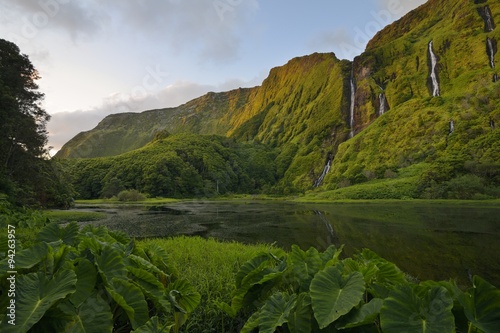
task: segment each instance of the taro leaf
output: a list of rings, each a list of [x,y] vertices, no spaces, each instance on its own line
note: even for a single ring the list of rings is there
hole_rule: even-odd
[[[43,273],[32,273],[18,277],[16,284],[17,288],[16,301],[16,312],[15,325],[7,325],[7,320],[3,323],[1,332],[9,332],[22,333],[26,332],[43,317],[46,312],[58,301],[75,291],[75,286],[77,278],[75,273],[69,269],[56,274],[52,279],[47,279]]]
[[[384,300],[380,316],[382,329],[384,333],[399,333],[403,332],[412,333],[455,333],[455,328],[454,317],[452,313],[453,301],[446,288],[442,287],[425,288],[406,285],[397,287],[390,293],[388,298]]]
[[[75,245],[78,238],[79,230],[78,226],[75,222],[68,224],[65,228],[61,228],[57,223],[51,223],[42,229],[39,233],[37,237],[37,241],[44,241],[50,243],[61,241],[65,244],[73,246]]]
[[[178,276],[178,272],[174,265],[171,264],[171,261],[167,252],[165,249],[157,244],[147,244],[143,249],[144,253],[149,261],[165,273],[171,275]]]
[[[252,314],[252,315],[246,322],[243,327],[240,331],[240,333],[249,333],[254,332],[254,329],[258,328],[260,320],[260,311],[257,311]]]
[[[169,285],[167,289],[167,293],[168,293],[172,303],[177,310],[177,312],[188,313],[192,313],[199,304],[201,300],[201,296],[191,284],[185,280],[180,279]]]
[[[358,272],[352,273],[346,277],[343,277],[341,272],[335,267],[329,267],[318,273],[311,282],[310,293],[314,315],[321,329],[326,327],[340,317],[346,314],[355,306],[361,302],[365,289],[363,275]]]
[[[122,279],[126,279],[127,271],[125,265],[123,261],[123,257],[119,250],[107,246],[102,249],[101,255],[96,256],[96,263],[100,274],[103,279],[108,286],[113,278]]]
[[[34,245],[33,246],[16,253],[15,260],[15,269],[18,270],[25,268],[31,268],[39,263],[48,255],[50,246],[46,242],[42,242]],[[6,274],[6,271],[12,271],[9,267],[8,261],[8,257],[0,261],[0,276]]]
[[[144,325],[139,327],[131,332],[132,333],[169,333],[171,328],[172,327],[161,323],[158,317],[154,316]]]
[[[153,301],[158,308],[163,310],[165,313],[170,311],[171,307],[169,302],[165,294],[165,289],[163,285],[156,276],[149,272],[143,269],[128,266],[127,269],[132,274],[131,278],[147,297]]]
[[[262,270],[269,262],[270,258],[268,254],[263,253],[255,257],[243,264],[238,272],[235,277],[236,283],[236,287],[237,289],[241,288],[244,281],[248,279],[251,275]]]
[[[496,288],[478,276],[473,276],[473,287],[471,291],[462,295],[459,298],[460,303],[464,306],[465,314],[471,323],[486,333],[494,333],[499,332],[500,324],[500,290]]]
[[[295,295],[289,295],[278,292],[270,297],[263,306],[260,311],[259,332],[262,333],[271,333],[275,332],[276,328],[279,327],[288,322],[288,318],[291,311],[295,305],[296,297]]]
[[[110,287],[106,287],[106,289],[111,296],[120,307],[124,310],[128,317],[132,326],[134,329],[145,324],[149,320],[148,309],[148,305],[140,288],[129,282],[118,278],[113,278]]]
[[[311,247],[307,252],[302,250],[296,245],[292,245],[292,250],[289,256],[290,263],[293,268],[293,272],[297,282],[300,288],[300,292],[308,291],[310,283],[316,273],[321,269],[322,263],[319,252],[314,248]]]
[[[308,293],[301,293],[297,298],[296,303],[294,308],[291,312],[288,319],[288,327],[291,333],[307,333],[311,332],[312,328],[311,322],[313,314],[312,315],[311,301],[310,297]]]
[[[113,316],[110,308],[107,302],[102,299],[95,290],[81,305],[75,308],[71,303],[60,304],[60,308],[66,315],[70,316],[70,320],[67,323],[64,332],[79,333],[102,332],[112,332],[113,328]]]
[[[76,291],[70,296],[70,300],[72,304],[76,307],[78,307],[89,297],[93,290],[96,283],[97,277],[97,271],[94,265],[87,259],[81,258],[76,262],[75,267],[75,271],[77,276]]]
[[[374,298],[368,303],[361,306],[360,308],[353,311],[347,315],[342,319],[342,324],[337,326],[337,329],[345,329],[374,324],[376,320],[380,313],[383,303],[383,299]]]
[[[341,245],[341,247],[337,249],[334,245],[330,245],[324,252],[320,254],[320,257],[322,261],[322,266],[324,267],[328,267],[333,266],[337,264],[339,260],[339,256],[340,256],[343,250],[344,245]]]

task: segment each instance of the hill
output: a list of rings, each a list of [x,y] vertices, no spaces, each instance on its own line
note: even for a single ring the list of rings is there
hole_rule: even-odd
[[[500,89],[496,67],[497,41],[500,37],[495,22],[500,22],[500,4],[492,1],[476,0],[444,1],[430,0],[398,21],[384,28],[368,44],[365,52],[351,62],[337,59],[334,54],[314,54],[293,59],[283,66],[272,69],[261,86],[222,93],[210,93],[177,108],[108,116],[94,130],[80,134],[65,145],[56,157],[66,158],[108,156],[117,155],[143,146],[162,131],[173,133],[215,134],[232,138],[240,142],[250,142],[262,144],[276,151],[274,193],[289,193],[318,188],[338,191],[347,186],[374,180],[392,182],[395,178],[406,183],[412,190],[394,196],[427,197],[448,197],[452,188],[479,183],[484,187],[471,191],[497,197],[496,187],[500,184],[500,135],[496,125],[500,120]]]

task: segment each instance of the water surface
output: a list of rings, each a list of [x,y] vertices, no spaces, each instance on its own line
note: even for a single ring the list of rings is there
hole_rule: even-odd
[[[108,212],[109,219],[91,223],[107,225],[110,229],[121,230],[134,237],[169,237],[179,235],[196,235],[224,240],[234,240],[246,243],[274,243],[287,249],[294,243],[305,249],[313,246],[322,251],[332,244],[345,246],[344,251],[346,255],[351,255],[363,248],[369,248],[385,258],[396,263],[401,269],[422,280],[429,279],[439,280],[453,278],[458,280],[460,284],[467,284],[470,276],[476,274],[485,278],[500,287],[500,206],[492,206],[416,203],[410,202],[375,204],[301,204],[285,202],[211,202],[195,201],[156,206],[103,206],[83,208]]]

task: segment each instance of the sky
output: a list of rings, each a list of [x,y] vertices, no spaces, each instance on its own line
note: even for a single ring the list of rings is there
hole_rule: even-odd
[[[211,91],[217,92],[260,85],[272,68],[286,64],[292,58],[318,52],[334,52],[339,59],[351,59],[363,52],[367,43],[376,32],[426,2],[426,0],[359,0],[345,1],[323,0],[88,0],[2,0],[0,7],[0,38],[15,42],[29,58],[42,77],[38,82],[40,91],[46,95],[42,105],[52,118],[48,125],[49,141],[52,154],[79,132],[93,129],[106,115],[123,112],[138,112],[146,110],[177,106]]]

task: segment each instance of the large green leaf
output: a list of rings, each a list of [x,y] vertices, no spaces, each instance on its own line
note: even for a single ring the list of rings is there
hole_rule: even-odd
[[[201,296],[193,286],[188,282],[186,280],[180,279],[169,285],[167,291],[174,305],[179,312],[188,313],[192,313],[199,304],[201,300]]]
[[[240,329],[240,333],[249,333],[253,332],[258,328],[260,321],[260,311],[255,311],[245,323],[241,330]]]
[[[77,276],[76,291],[70,296],[70,300],[75,307],[79,307],[92,293],[97,280],[97,271],[94,265],[87,259],[81,258],[75,264],[75,271]]]
[[[55,223],[51,223],[43,228],[38,234],[37,239],[39,241],[44,241],[48,243],[56,242],[60,240],[65,244],[73,246],[75,245],[78,238],[79,230],[77,223],[72,223],[68,224],[65,228],[61,228],[59,224]]]
[[[319,253],[316,249],[311,247],[308,251],[304,251],[300,249],[297,245],[292,245],[292,249],[289,258],[290,264],[292,268],[295,279],[299,286],[299,292],[308,291],[310,283],[316,273],[321,269],[322,265],[322,261]]]
[[[260,333],[271,333],[275,332],[276,328],[279,327],[288,322],[288,318],[292,309],[295,305],[296,297],[295,295],[289,295],[278,292],[273,295],[267,300],[263,306],[260,311],[259,330]]]
[[[100,332],[104,333],[113,331],[113,316],[110,308],[107,302],[105,301],[94,291],[81,305],[76,308],[70,303],[61,304],[60,309],[71,318],[67,323],[64,332],[71,333],[85,333]]]
[[[171,328],[172,327],[161,323],[158,317],[155,316],[150,319],[145,325],[139,327],[131,332],[132,333],[169,333]]]
[[[50,246],[44,242],[40,242],[27,249],[22,250],[16,253],[14,266],[15,270],[18,270],[26,268],[31,268],[39,263],[48,255]],[[4,276],[7,271],[13,271],[12,267],[9,267],[8,260],[10,258],[4,258],[0,263],[0,276]]]
[[[22,333],[26,332],[43,317],[46,312],[58,301],[75,291],[75,287],[77,278],[75,273],[69,269],[56,274],[52,279],[47,279],[45,275],[41,273],[35,273],[19,276],[16,282],[17,292],[16,299],[16,315],[15,326],[4,323],[1,332],[9,332]]]
[[[310,293],[314,315],[321,329],[326,327],[343,315],[347,314],[353,307],[360,303],[365,290],[363,275],[358,272],[352,273],[346,277],[343,277],[341,272],[335,267],[329,267],[318,273],[311,282]]]
[[[380,313],[383,303],[383,299],[374,298],[368,303],[361,306],[360,308],[353,311],[347,315],[342,319],[342,324],[337,326],[338,329],[344,329],[353,328],[366,325],[374,324]]]
[[[118,250],[109,246],[105,246],[102,250],[100,255],[96,255],[96,263],[100,274],[104,281],[109,285],[111,280],[115,278],[120,279],[126,279],[127,271],[123,259],[122,253]]]
[[[309,294],[304,292],[300,294],[297,298],[294,309],[291,312],[288,318],[288,327],[291,333],[307,333],[311,332],[312,328],[312,321],[313,315],[311,305],[311,300]]]
[[[270,257],[267,253],[263,253],[251,259],[242,265],[239,270],[235,277],[236,288],[241,288],[245,281],[248,281],[251,276],[261,271],[265,267],[269,265]]]
[[[465,313],[470,322],[475,326],[487,333],[495,333],[500,331],[500,290],[496,288],[478,276],[474,276],[473,281],[473,287],[470,293],[466,293],[459,297],[460,302],[464,307]]]
[[[145,324],[149,319],[147,303],[142,292],[139,287],[135,286],[133,283],[117,278],[113,278],[109,287],[105,288],[111,296],[120,307],[124,310],[128,317],[132,326],[134,329]]]
[[[128,266],[127,269],[131,274],[131,278],[134,282],[150,300],[152,300],[156,306],[164,312],[169,312],[171,308],[170,303],[165,293],[165,289],[163,285],[156,276],[149,272],[143,269]]]
[[[388,298],[384,300],[380,315],[381,325],[384,333],[399,333],[403,332],[412,333],[455,333],[454,317],[452,313],[453,304],[453,300],[446,288],[442,287],[424,288],[416,286],[412,288],[410,285],[396,287],[390,294]]]

